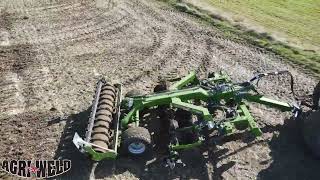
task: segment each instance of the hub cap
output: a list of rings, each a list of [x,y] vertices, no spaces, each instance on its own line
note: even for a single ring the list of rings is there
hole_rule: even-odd
[[[140,142],[133,142],[135,143],[131,143],[128,147],[129,152],[133,154],[142,154],[145,150],[146,147],[144,146],[146,145]]]

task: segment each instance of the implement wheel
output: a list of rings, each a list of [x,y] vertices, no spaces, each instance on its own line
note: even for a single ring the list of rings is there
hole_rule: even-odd
[[[122,149],[124,154],[126,154],[136,156],[141,156],[145,154],[149,151],[151,150],[151,136],[149,132],[146,128],[140,127],[131,127],[124,131],[122,135]]]
[[[313,93],[313,104],[315,108],[315,109],[319,109],[320,107],[320,81],[316,86]]]
[[[303,133],[305,143],[314,155],[318,158],[320,158],[320,110],[316,110],[318,111],[313,112],[304,120]]]

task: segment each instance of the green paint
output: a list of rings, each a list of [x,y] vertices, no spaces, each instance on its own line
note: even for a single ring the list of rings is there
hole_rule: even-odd
[[[200,105],[195,105],[196,100],[201,100],[206,102],[211,101],[215,102],[228,101],[232,98],[238,105],[236,110],[237,114],[235,117],[225,119],[218,127],[221,127],[226,136],[236,132],[237,128],[242,127],[248,128],[256,136],[260,136],[262,133],[245,104],[246,101],[251,102],[255,102],[277,108],[284,111],[290,111],[294,108],[289,104],[285,102],[278,101],[264,97],[256,92],[253,85],[244,87],[238,84],[233,84],[229,76],[225,72],[215,73],[213,78],[207,79],[213,86],[217,84],[224,84],[223,88],[216,86],[217,88],[207,90],[200,85],[193,71],[192,73],[182,79],[171,88],[173,89],[166,92],[156,93],[143,96],[137,96],[124,99],[122,103],[124,103],[122,107],[128,107],[128,102],[132,102],[132,108],[127,110],[128,113],[123,116],[121,120],[122,131],[124,131],[129,123],[134,122],[137,127],[139,124],[140,112],[144,109],[161,105],[168,105],[168,107],[183,109],[199,115],[206,121],[220,122],[211,114],[207,108]],[[84,148],[86,152],[90,154],[91,158],[96,161],[99,161],[103,159],[114,159],[117,155],[117,147],[120,142],[118,142],[118,137],[116,137],[116,142],[114,150],[104,153],[95,152],[90,145]],[[183,144],[171,145],[171,151],[193,148],[202,144],[202,140],[200,137],[197,142],[189,144]],[[201,131],[200,125],[194,125],[189,127],[179,128],[176,131]],[[187,86],[188,84],[196,81],[198,84],[195,84],[191,87]],[[119,136],[117,132],[115,136]]]
[[[92,160],[96,161],[100,161],[104,159],[115,159],[117,157],[117,153],[116,152],[112,152],[100,153],[93,150],[91,146],[88,146],[84,147],[84,149],[90,156]]]

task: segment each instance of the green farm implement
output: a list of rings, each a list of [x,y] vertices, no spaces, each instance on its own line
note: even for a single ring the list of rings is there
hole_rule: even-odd
[[[180,150],[193,148],[198,146],[207,145],[214,145],[215,137],[227,136],[241,130],[247,129],[255,136],[260,136],[262,133],[249,110],[247,104],[252,102],[265,105],[279,109],[282,111],[291,111],[296,119],[299,117],[302,111],[297,103],[293,103],[283,102],[268,98],[257,92],[254,83],[266,76],[285,74],[291,75],[291,89],[293,94],[293,76],[287,71],[278,71],[280,72],[263,73],[257,75],[248,81],[240,83],[234,83],[227,74],[223,72],[215,73],[210,73],[206,79],[198,79],[195,73],[193,72],[183,78],[178,79],[169,86],[169,81],[163,81],[156,86],[153,93],[145,95],[132,91],[123,97],[121,84],[109,84],[103,79],[98,82],[86,133],[84,140],[77,133],[74,135],[73,142],[77,148],[88,155],[92,160],[97,161],[105,159],[114,159],[120,154],[126,154],[134,156],[141,156],[152,150],[154,142],[150,132],[144,125],[143,115],[146,110],[152,109],[155,117],[159,118],[162,130],[159,136],[168,137],[168,141],[165,145],[167,152],[166,162],[172,169],[178,159],[178,155]],[[318,84],[313,94],[314,109],[306,119],[310,123],[305,126],[306,136],[306,144],[314,151],[316,155],[320,155],[320,135],[319,131],[320,125],[320,112],[317,110],[319,106],[320,88]]]

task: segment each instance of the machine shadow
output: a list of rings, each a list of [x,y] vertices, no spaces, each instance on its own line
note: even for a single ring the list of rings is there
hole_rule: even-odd
[[[149,180],[150,179],[193,179],[222,179],[222,174],[235,165],[235,162],[229,162],[218,166],[217,163],[222,159],[226,157],[225,155],[228,149],[216,150],[212,147],[202,147],[181,151],[181,159],[185,166],[179,164],[173,169],[166,167],[164,162],[165,154],[162,144],[164,140],[165,136],[159,134],[160,120],[159,118],[154,116],[155,113],[150,110],[149,111],[141,122],[148,122],[150,123],[141,125],[148,128],[151,133],[155,145],[152,152],[143,157],[132,157],[120,155],[118,159],[113,161],[107,160],[100,162],[96,168],[95,173],[95,178],[102,179],[107,177],[111,178],[115,175],[120,176],[124,175],[126,179],[128,173],[137,178]],[[247,133],[240,133],[221,141],[222,145],[225,142],[239,139],[243,141],[247,141],[248,145],[232,153],[236,153],[250,147],[255,144],[261,142],[249,142]]]
[[[222,174],[236,164],[232,161],[218,166],[218,162],[227,157],[251,147],[252,145],[265,142],[266,140],[255,141],[247,132],[242,132],[225,138],[220,141],[222,147],[225,142],[239,140],[246,142],[246,146],[229,152],[229,149],[223,149],[217,150],[212,147],[196,148],[189,150],[181,151],[181,158],[185,166],[179,165],[172,170],[164,165],[163,160],[165,156],[160,144],[163,139],[157,132],[159,129],[159,120],[150,109],[142,121],[150,123],[141,125],[147,127],[151,133],[156,144],[152,152],[143,157],[138,158],[121,155],[115,160],[105,160],[98,163],[93,162],[86,156],[78,151],[78,149],[73,145],[72,140],[74,133],[77,132],[80,136],[84,137],[91,108],[77,114],[70,115],[67,119],[63,119],[66,123],[59,145],[55,153],[55,159],[68,159],[72,161],[72,166],[71,170],[55,179],[89,179],[93,176],[98,179],[102,179],[107,177],[111,178],[116,175],[126,179],[134,176],[140,179],[210,179],[223,179]],[[318,179],[320,175],[318,171],[319,161],[313,159],[305,149],[303,143],[297,122],[289,118],[284,125],[270,126],[265,126],[261,131],[266,132],[280,131],[280,135],[273,138],[269,143],[271,150],[272,162],[269,167],[258,174],[258,179]],[[53,119],[48,125],[62,121],[61,119]],[[269,162],[260,162],[264,164]]]
[[[121,157],[114,161],[104,161],[99,164],[95,172],[95,178],[101,179],[115,175],[120,176],[120,180],[122,175],[126,176],[122,178],[129,178],[125,173],[129,173],[136,177],[136,178],[148,180],[153,179],[161,179],[165,180],[170,179],[221,179],[216,177],[221,177],[222,173],[230,168],[234,165],[234,162],[228,163],[218,168],[215,166],[211,168],[208,165],[215,162],[210,159],[202,154],[199,149],[195,149],[191,150],[185,151],[181,154],[182,160],[186,165],[185,167],[179,166],[173,169],[164,166],[163,157],[161,156],[153,155],[154,160],[150,161],[145,160],[147,159],[137,158]]]
[[[206,166],[207,161],[202,155],[200,151],[196,149],[183,152],[181,155],[182,157],[182,161],[186,164],[185,168],[179,165],[172,170],[168,167],[165,167],[164,159],[166,154],[164,143],[166,142],[166,138],[165,134],[161,134],[160,125],[160,118],[156,116],[155,110],[147,109],[143,114],[140,126],[143,126],[147,128],[151,134],[154,144],[152,151],[142,157],[133,157],[124,155],[120,155],[118,159],[113,161],[106,160],[99,163],[95,171],[95,177],[101,179],[115,175],[120,176],[120,178],[125,175],[124,179],[128,178],[128,173],[140,179],[144,179],[148,180],[153,179],[176,179],[174,178],[187,179],[192,178],[209,179]]]
[[[303,124],[301,120],[295,120],[292,118],[286,120],[284,125],[279,125],[276,130],[281,133],[277,136],[273,136],[272,140],[268,143],[271,150],[270,154],[271,158],[271,163],[269,167],[259,172],[257,179],[265,180],[274,179],[278,179],[299,180],[304,179],[313,180],[319,179],[320,175],[319,167],[320,161],[315,159],[311,154],[304,144],[303,139],[301,128]],[[271,127],[266,127],[264,130],[268,131]],[[268,162],[261,162],[261,164],[266,163],[270,163]]]
[[[90,107],[88,109],[84,111],[77,114],[73,114],[65,119],[55,119],[49,122],[48,125],[62,121],[66,121],[65,127],[61,137],[59,145],[55,153],[54,159],[66,159],[71,160],[71,170],[70,170],[60,176],[54,178],[56,179],[90,179],[91,170],[93,165],[93,162],[78,150],[72,142],[73,136],[76,131],[80,136],[84,137],[89,115],[90,115]]]

